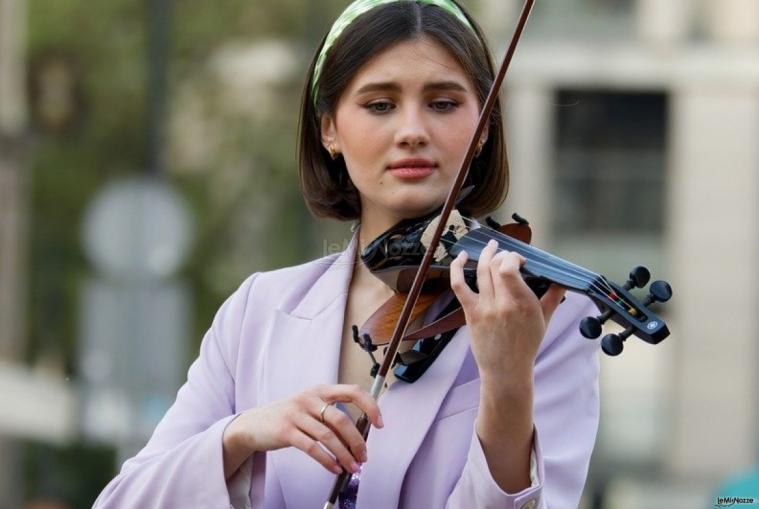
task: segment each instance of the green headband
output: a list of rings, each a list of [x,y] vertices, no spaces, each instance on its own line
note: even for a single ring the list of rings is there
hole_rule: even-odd
[[[317,104],[318,87],[322,70],[327,54],[335,42],[347,27],[363,14],[379,6],[403,0],[356,0],[350,4],[335,22],[327,36],[317,60],[314,69],[312,84],[312,93],[314,104]],[[419,3],[433,5],[440,7],[453,15],[476,34],[476,31],[462,11],[455,3],[450,0],[414,0]]]

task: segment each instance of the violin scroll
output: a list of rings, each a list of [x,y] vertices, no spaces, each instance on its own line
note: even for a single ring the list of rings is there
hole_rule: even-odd
[[[628,281],[620,288],[612,283],[606,281],[613,291],[595,292],[587,293],[604,312],[598,317],[587,317],[582,320],[579,327],[581,334],[588,339],[595,339],[601,336],[603,326],[610,318],[624,327],[624,331],[618,334],[607,334],[601,340],[603,352],[610,356],[616,356],[623,352],[625,340],[634,334],[650,344],[657,344],[669,335],[669,331],[663,321],[651,313],[649,308],[650,304],[667,302],[673,295],[672,287],[666,281],[658,280],[650,284],[648,296],[640,304],[627,292],[634,288],[644,288],[650,280],[650,273],[647,268],[638,266],[630,272]]]
[[[598,317],[587,317],[580,322],[580,331],[583,336],[589,339],[596,339],[602,334],[604,325],[612,315],[612,311],[608,310]],[[637,266],[630,272],[628,281],[623,286],[624,290],[629,290],[633,288],[644,288],[650,279],[650,271],[645,267],[641,266]],[[603,344],[614,343],[616,346],[618,343],[616,339],[610,339]],[[621,351],[621,345],[618,352],[614,354],[610,353],[608,355],[618,355]],[[610,348],[610,351],[617,351],[617,348]],[[642,304],[647,306],[651,302]]]

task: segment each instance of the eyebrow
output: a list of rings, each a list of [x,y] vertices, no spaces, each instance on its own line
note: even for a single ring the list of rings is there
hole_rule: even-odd
[[[356,94],[362,94],[372,92],[401,92],[401,86],[394,82],[377,82],[373,83],[369,83],[363,86],[356,91]],[[433,82],[425,84],[423,88],[423,92],[434,91],[451,91],[468,92],[467,88],[458,82],[456,81],[441,81],[439,82]]]

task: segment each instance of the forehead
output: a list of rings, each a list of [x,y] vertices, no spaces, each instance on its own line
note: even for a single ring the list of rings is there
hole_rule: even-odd
[[[398,43],[377,54],[364,64],[356,73],[347,89],[349,93],[358,89],[367,83],[392,81],[404,85],[422,84],[431,81],[454,80],[458,81],[470,91],[475,91],[471,79],[450,50],[435,40],[428,37],[423,37]]]

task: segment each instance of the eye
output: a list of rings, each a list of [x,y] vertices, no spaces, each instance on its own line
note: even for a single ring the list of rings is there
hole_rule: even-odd
[[[456,102],[451,100],[438,100],[430,103],[430,108],[438,112],[448,112],[455,109],[460,105]]]
[[[376,101],[366,105],[365,104],[365,108],[371,112],[379,114],[387,113],[395,109],[395,105],[388,101]]]

